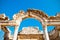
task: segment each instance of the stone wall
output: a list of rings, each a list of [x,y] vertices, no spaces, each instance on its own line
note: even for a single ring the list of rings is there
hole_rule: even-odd
[[[18,40],[21,40],[19,39],[24,40],[24,39],[27,40],[27,39],[32,40],[32,39],[35,40],[33,39],[38,40],[44,40],[43,37],[43,35],[41,34],[18,34]]]

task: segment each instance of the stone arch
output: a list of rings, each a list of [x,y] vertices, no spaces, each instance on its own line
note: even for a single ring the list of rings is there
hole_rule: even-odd
[[[23,19],[23,20],[20,25],[19,30],[19,32],[22,31],[23,27],[32,27],[37,28],[42,31],[43,31],[43,27],[41,22],[38,20],[34,18],[27,18]],[[26,23],[26,24],[25,25],[25,23]],[[32,23],[32,24],[31,25],[31,23]]]
[[[45,25],[45,21],[48,19],[48,15],[44,14],[45,13],[39,10],[28,9],[27,12],[24,13],[24,11],[21,11],[17,14],[15,15],[18,15],[22,17],[22,21],[23,20],[27,18],[33,18],[37,20],[42,24],[42,29]]]
[[[48,19],[48,15],[44,14],[42,11],[30,9],[28,10],[27,11],[22,18],[22,20],[26,19],[27,18],[34,18],[41,22],[44,27],[44,22]]]
[[[47,30],[46,27],[48,26],[46,25],[47,19],[48,19],[48,16],[41,11],[38,10],[29,9],[29,10],[27,10],[27,12],[25,13],[23,11],[21,11],[19,13],[13,16],[14,20],[16,20],[17,21],[17,24],[19,23],[18,21],[20,21],[21,22],[23,20],[27,18],[34,18],[40,21],[42,24],[43,27],[44,27],[44,33],[46,34],[45,36],[46,36],[46,39],[49,40],[49,38],[47,38],[49,36],[47,35],[48,33],[47,33]],[[16,35],[16,36],[14,36],[14,38],[13,39],[16,40],[16,38],[15,38],[17,35],[18,32],[17,32],[19,27],[17,27],[17,29],[15,30],[15,34],[14,35]],[[20,21],[21,20],[21,21]],[[46,35],[47,35],[47,36]]]

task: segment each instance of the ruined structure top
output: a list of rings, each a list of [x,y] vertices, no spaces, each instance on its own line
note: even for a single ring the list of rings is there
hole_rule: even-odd
[[[34,18],[38,20],[42,23],[43,29],[45,30],[43,31],[43,35],[39,35],[39,37],[41,36],[43,36],[43,37],[41,37],[41,40],[44,40],[45,39],[45,40],[50,40],[51,39],[51,40],[53,39],[53,40],[55,40],[55,39],[59,38],[59,35],[60,35],[60,14],[57,14],[56,16],[49,16],[43,12],[39,10],[29,9],[29,10],[27,10],[27,12],[21,11],[19,13],[16,14],[15,13],[12,20],[8,20],[9,18],[5,16],[4,14],[0,14],[0,26],[1,28],[5,32],[5,37],[4,38],[5,40],[10,40],[10,37],[7,36],[10,34],[10,31],[8,30],[8,28],[7,28],[8,26],[15,26],[15,32],[14,32],[13,40],[17,40],[17,37],[18,37],[18,40],[19,40],[19,38],[21,38],[21,37],[18,37],[19,35],[18,35],[18,29],[22,20],[26,19],[26,18]],[[50,33],[47,32],[47,26],[51,26],[52,25],[52,26],[55,26],[55,29]],[[34,28],[32,28],[33,29],[29,28],[29,29],[32,29],[27,31],[30,31],[34,29],[36,33],[37,32],[40,33],[40,32],[38,32],[38,30],[36,30]],[[56,33],[56,36],[53,35]],[[23,31],[20,32],[22,34]],[[36,36],[38,36],[37,34]],[[40,40],[40,37],[39,40]],[[31,33],[31,34],[33,34]],[[26,29],[27,30],[27,29]],[[59,34],[59,35],[58,34]]]

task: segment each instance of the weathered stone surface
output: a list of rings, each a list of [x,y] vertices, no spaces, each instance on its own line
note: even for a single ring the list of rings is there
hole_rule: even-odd
[[[4,14],[0,14],[0,26],[1,26],[1,28],[5,32],[4,40],[10,40],[9,37],[8,37],[9,35],[8,35],[10,32],[7,30],[6,26],[18,26],[18,24],[17,21],[20,21],[20,18],[22,18],[22,20],[26,19],[26,18],[34,18],[38,20],[42,23],[43,29],[45,28],[45,26],[51,26],[52,25],[52,26],[55,26],[55,29],[54,30],[52,30],[52,32],[49,33],[49,38],[50,38],[50,40],[60,40],[59,34],[60,35],[59,31],[60,31],[60,13],[55,16],[52,16],[50,17],[47,14],[44,14],[44,12],[38,10],[31,9],[27,10],[27,12],[21,11],[17,14],[14,15],[12,20],[8,20],[9,18],[5,16]],[[21,31],[21,34],[18,34],[18,38],[17,39],[20,39],[21,38],[22,39],[26,38],[28,40],[28,39],[31,39],[32,40],[33,39],[33,40],[35,40],[36,37],[36,40],[44,40],[45,37],[42,36],[46,34],[41,34],[41,32],[39,30],[34,29],[35,31],[33,31],[33,29],[30,30],[28,30],[28,33],[23,33],[23,31]],[[30,33],[30,32],[32,32]],[[32,31],[31,30],[32,30]],[[25,31],[26,32],[26,31]],[[44,33],[44,32],[43,33]],[[31,38],[32,38],[32,39]]]

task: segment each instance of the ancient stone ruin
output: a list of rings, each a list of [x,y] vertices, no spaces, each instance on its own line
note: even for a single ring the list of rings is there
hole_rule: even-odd
[[[4,36],[4,40],[60,40],[60,14],[58,14],[55,16],[49,16],[43,12],[39,10],[29,9],[28,8],[27,12],[21,11],[19,13],[15,14],[14,15],[12,20],[9,20],[9,18],[3,14],[0,14],[0,29],[4,31],[5,32]],[[22,20],[26,19],[27,18],[34,18],[38,20],[42,23],[43,29],[43,31],[38,30],[38,28],[29,27],[25,28],[23,28],[21,32],[18,33],[18,30]],[[10,31],[7,27],[9,26],[14,26],[15,28],[14,34],[13,37],[10,33]],[[51,25],[56,27],[52,30],[52,31],[48,33],[47,28],[48,26],[52,26]]]

